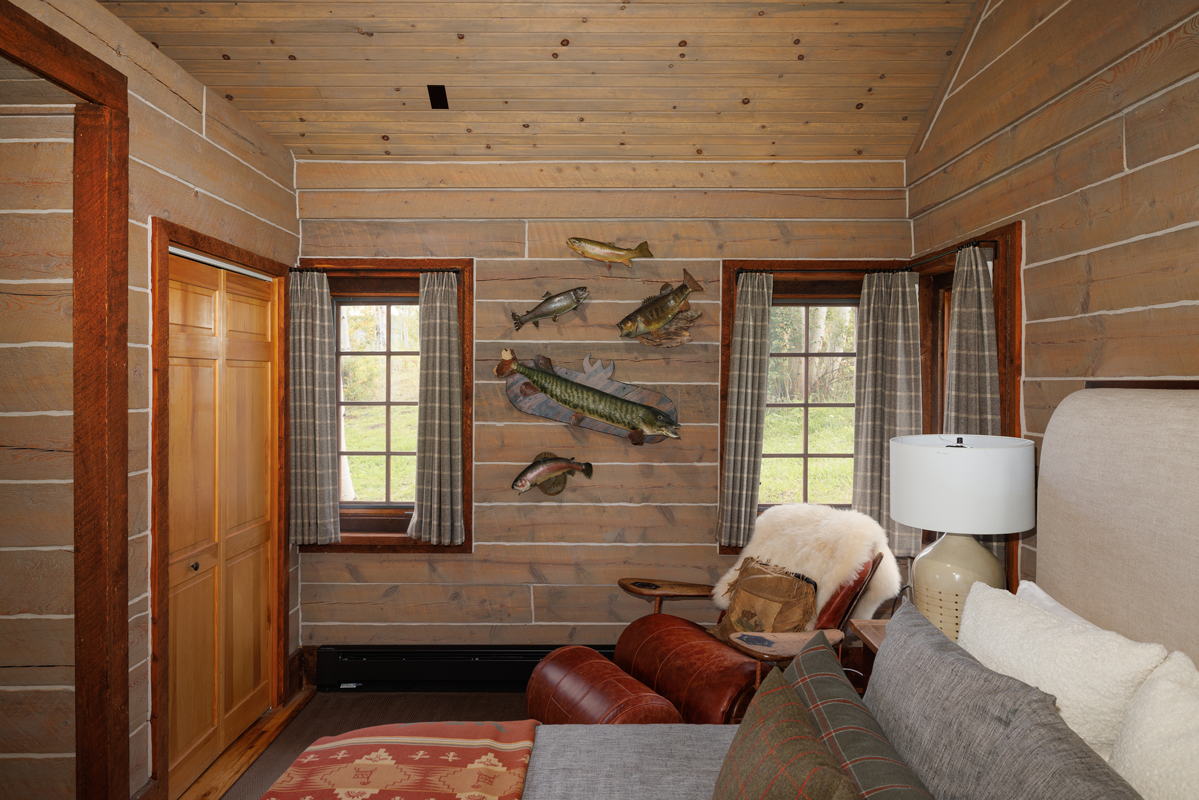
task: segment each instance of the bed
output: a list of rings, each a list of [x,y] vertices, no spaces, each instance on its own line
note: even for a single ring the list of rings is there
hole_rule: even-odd
[[[891,621],[864,702],[857,699],[828,648],[818,640],[758,696],[801,697],[809,734],[794,736],[818,762],[795,785],[770,781],[761,796],[809,797],[936,798],[1134,798],[1139,796],[1107,762],[1121,756],[1152,799],[1199,797],[1199,683],[1186,675],[1155,684],[1161,666],[1199,658],[1199,509],[1199,390],[1092,389],[1066,397],[1051,420],[1040,454],[1035,586],[1029,589],[1057,600],[1085,621],[977,583],[963,616],[964,650],[938,633],[908,604]],[[477,735],[502,758],[472,751],[472,774],[443,770],[424,773],[412,754],[462,755],[466,746],[416,730],[372,730],[382,740],[408,743],[403,758],[381,743],[359,741],[364,755],[387,766],[385,783],[371,783],[369,761],[357,769],[319,761],[352,752],[335,741],[321,739],[263,799],[306,800],[409,797],[403,790],[419,786],[419,797],[524,800],[592,800],[647,796],[704,800],[728,796],[730,761],[756,732],[773,726],[795,703],[769,706],[756,700],[741,726],[658,725],[513,727],[508,741],[490,727]],[[1001,740],[975,740],[962,721],[975,713],[991,726],[997,715],[972,687],[980,677],[994,696],[1013,702]],[[1116,702],[1075,684],[1102,670],[1121,670],[1124,649],[1137,667],[1123,672]],[[1052,668],[1072,672],[1050,695],[1015,672],[1040,681],[1042,664],[1066,660]],[[1075,732],[1073,717],[1097,713],[1103,731]],[[823,765],[823,750],[852,778],[850,789]],[[318,768],[357,779],[336,785],[311,777]],[[1135,707],[1143,718],[1138,740],[1122,726]],[[1178,734],[1162,734],[1161,718],[1178,709]],[[894,748],[864,756],[860,748],[880,741]],[[1169,692],[1139,703],[1150,686],[1170,686]],[[1014,664],[1010,672],[991,665],[1006,658]],[[1028,721],[1038,715],[1051,717],[1046,724]],[[1164,751],[1178,764],[1161,762]],[[1038,646],[1049,655],[1034,659]],[[733,793],[749,796],[743,784]]]

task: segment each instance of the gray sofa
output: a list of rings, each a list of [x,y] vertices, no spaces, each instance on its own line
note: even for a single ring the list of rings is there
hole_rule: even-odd
[[[1133,800],[1138,794],[1064,723],[1054,707],[1054,698],[1031,686],[987,669],[905,603],[890,623],[866,694],[860,701],[822,637],[818,637],[783,674],[819,730],[818,737],[865,797],[901,800],[909,798],[1035,800]],[[707,800],[729,795],[730,764],[752,715],[741,726],[655,725],[540,726],[537,730],[523,800],[614,800],[641,796],[658,800]],[[776,797],[796,797],[794,791],[780,783]]]

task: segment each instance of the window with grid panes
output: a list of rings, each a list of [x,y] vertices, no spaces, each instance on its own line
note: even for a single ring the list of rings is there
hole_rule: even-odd
[[[337,329],[340,501],[343,508],[412,506],[415,498],[417,411],[419,384],[419,308],[416,297],[367,300],[356,298],[335,301]]]
[[[826,304],[779,301],[771,308],[770,358],[759,501],[761,507],[785,503],[811,502],[849,508],[852,500],[854,433],[854,393],[856,304]]]

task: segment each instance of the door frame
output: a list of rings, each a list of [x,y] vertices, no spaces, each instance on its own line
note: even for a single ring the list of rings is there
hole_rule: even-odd
[[[146,800],[164,800],[168,796],[169,752],[169,587],[167,563],[169,549],[169,248],[172,244],[253,269],[274,278],[277,326],[274,332],[278,397],[286,400],[288,376],[288,297],[289,266],[161,218],[151,217],[152,364],[152,419],[151,448],[153,468],[151,484],[151,616],[154,622],[151,638],[151,712],[152,772],[157,778],[155,790],[143,796]],[[294,683],[299,674],[289,663],[289,570],[288,566],[289,444],[289,412],[286,402],[280,404],[277,426],[278,447],[275,557],[272,561],[275,587],[271,601],[271,617],[275,633],[271,656],[272,706],[281,708],[295,691]]]
[[[84,99],[75,109],[72,258],[73,298],[73,483],[76,797],[98,800],[123,800],[129,796],[128,649],[128,177],[129,120],[126,76],[7,0],[0,0],[0,55]]]

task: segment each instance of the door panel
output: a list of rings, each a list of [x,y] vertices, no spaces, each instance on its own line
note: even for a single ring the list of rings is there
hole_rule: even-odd
[[[202,570],[171,588],[169,599],[169,704],[170,797],[175,798],[219,755],[221,749],[216,684],[214,678],[216,668],[217,580],[214,559],[210,568]]]
[[[216,512],[217,444],[216,362],[171,358],[169,369],[169,411],[172,423],[169,427],[168,443],[170,458],[168,489],[169,495],[170,565],[198,548],[216,544],[217,536]]]
[[[245,730],[268,706],[269,680],[269,658],[268,637],[270,630],[268,592],[269,542],[264,542],[228,560],[225,569],[226,579],[224,597],[225,631],[223,713],[221,728],[222,746],[226,746]]]
[[[276,450],[272,437],[270,400],[272,383],[269,363],[229,362],[226,369],[226,387],[225,406],[228,419],[226,470],[229,479],[226,496],[226,532],[232,532],[248,524],[266,520],[271,507],[272,451]]]

